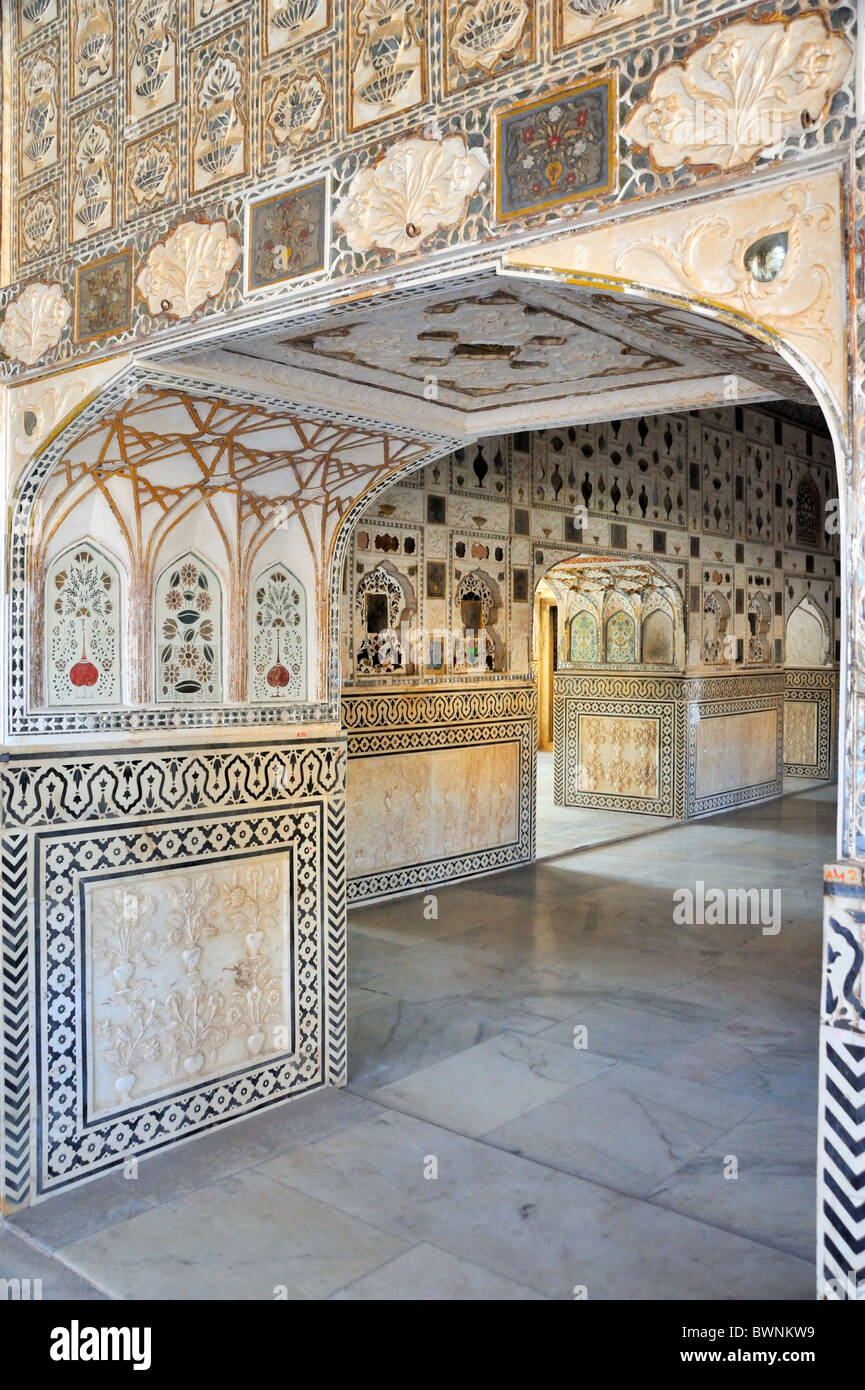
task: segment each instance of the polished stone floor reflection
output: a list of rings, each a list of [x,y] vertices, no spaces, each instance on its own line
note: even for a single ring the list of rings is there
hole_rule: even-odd
[[[822,863],[834,857],[835,789],[822,786],[769,803],[441,890],[434,903],[418,894],[350,914],[351,1029],[349,1090],[314,1094],[140,1163],[136,1179],[110,1175],[0,1225],[0,1276],[42,1277],[44,1297],[190,1298],[291,1299],[570,1299],[581,1285],[591,1299],[810,1299],[814,1290],[817,1047]],[[756,926],[674,926],[672,893],[696,881],[723,888],[781,889],[781,931],[768,936]]]

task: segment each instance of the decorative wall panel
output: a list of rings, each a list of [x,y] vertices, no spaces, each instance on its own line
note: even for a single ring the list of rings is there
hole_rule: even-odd
[[[250,619],[250,699],[256,701],[269,699],[305,699],[307,688],[307,627],[306,596],[303,586],[286,567],[277,564],[258,577],[253,585]]]
[[[509,171],[504,192],[488,177],[466,200],[461,216],[445,219],[432,237],[403,250],[454,254],[472,246],[497,253],[503,230],[496,207],[517,232],[556,219],[561,206],[570,217],[692,187],[713,170],[792,165],[814,150],[839,148],[853,131],[852,6],[839,4],[816,11],[810,0],[785,0],[778,13],[762,14],[704,0],[685,5],[659,0],[443,0],[431,6],[409,0],[80,0],[36,0],[15,14],[10,82],[12,161],[10,195],[18,220],[26,207],[34,228],[44,222],[33,196],[51,181],[63,224],[57,236],[15,241],[9,297],[15,297],[36,264],[71,295],[77,246],[88,245],[100,259],[132,248],[136,264],[171,231],[177,208],[195,219],[225,218],[231,235],[242,236],[246,199],[264,196],[275,172],[306,184],[327,165],[333,172],[334,204],[396,145],[412,140],[456,142],[473,158]],[[590,85],[612,81],[611,115],[620,111],[626,136],[617,141],[620,168],[604,182],[591,169],[594,143],[569,130],[567,93],[576,73]],[[382,268],[394,254],[379,241],[358,249],[338,235],[328,243],[325,259],[333,281]],[[525,103],[539,114],[519,161],[497,161],[495,127],[503,113]],[[183,337],[182,324],[164,317],[155,326],[137,303],[131,328],[105,345],[112,351],[130,338]],[[248,290],[235,281],[203,311],[224,321],[249,306]],[[93,346],[68,334],[52,360],[93,356]],[[776,108],[766,110],[772,73],[784,64]],[[294,307],[297,289],[281,282],[271,297]]]
[[[838,672],[831,669],[788,669],[785,674],[784,727],[784,773],[785,777],[830,778],[836,774],[838,737],[837,719]]]
[[[615,182],[616,127],[615,122],[616,92],[612,78],[558,91],[539,101],[521,103],[497,116],[496,137],[497,159],[497,217],[504,220],[550,208],[608,190]]]
[[[222,697],[222,593],[218,577],[196,555],[189,553],[174,562],[162,574],[156,584],[153,626],[156,648],[154,664],[157,702],[218,702]]]
[[[784,672],[697,677],[566,671],[561,669],[554,674],[554,803],[633,811],[685,819],[780,794],[782,787],[782,752]]]
[[[441,685],[381,692],[350,689],[343,691],[342,714],[349,755],[349,843],[347,871],[349,903],[445,882],[515,864],[530,862],[534,854],[536,710],[535,687],[524,681],[487,684]]]
[[[777,748],[780,722],[778,708],[758,712],[750,711],[711,715],[703,708],[696,730],[694,786],[696,798],[701,801],[736,790],[768,785],[779,790]]]
[[[684,814],[684,727],[680,678],[555,671],[553,701],[554,793],[555,805],[586,806],[682,818]]]
[[[236,742],[62,755],[13,755],[3,765],[4,1157],[3,1198],[9,1204],[35,1201],[124,1161],[309,1089],[344,1080],[344,927],[341,870],[344,854],[345,745],[326,736],[317,742]]]
[[[48,572],[45,591],[45,664],[48,705],[109,705],[119,703],[122,697],[123,597],[118,567],[93,545],[84,543],[58,556]]]

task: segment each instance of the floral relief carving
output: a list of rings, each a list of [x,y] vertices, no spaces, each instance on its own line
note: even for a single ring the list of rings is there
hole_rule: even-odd
[[[244,85],[243,70],[238,56],[223,52],[207,68],[198,91],[197,104],[199,116],[194,128],[193,179],[195,189],[200,190],[245,171],[246,130],[244,116]]]
[[[57,251],[59,242],[60,212],[57,190],[44,189],[21,203],[19,210],[19,227],[22,261],[32,260],[50,251]]]
[[[795,335],[809,344],[810,354],[823,368],[831,365],[836,345],[828,319],[832,286],[828,269],[806,253],[805,233],[815,233],[817,242],[838,230],[837,206],[814,199],[805,185],[797,183],[781,190],[778,216],[763,224],[743,229],[732,220],[716,212],[692,220],[687,231],[670,239],[659,233],[634,238],[632,245],[618,256],[617,269],[645,274],[657,257],[682,289],[715,299],[732,302],[756,320],[766,322],[783,335]],[[769,279],[763,279],[757,267],[749,264],[749,251],[760,242],[774,241],[781,267]]]
[[[87,889],[85,915],[94,968],[89,986],[88,1037],[93,1108],[97,1112],[113,1109],[255,1058],[286,1051],[290,1044],[286,964],[289,858],[282,854],[264,861],[257,859],[148,876],[146,881],[95,883]]]
[[[151,315],[163,312],[176,319],[188,318],[210,298],[215,298],[223,291],[229,275],[240,255],[241,248],[236,239],[229,235],[227,223],[223,221],[212,223],[190,221],[181,224],[165,240],[151,248],[136,281],[139,293],[146,302]]]
[[[132,12],[132,29],[135,41],[129,66],[129,106],[132,116],[139,118],[172,104],[176,97],[176,0],[139,0]]]
[[[711,213],[684,207],[565,237],[508,254],[508,264],[606,276],[695,298],[744,314],[790,343],[819,371],[840,406],[846,400],[845,318],[840,279],[828,271],[841,239],[840,191],[837,173],[826,171],[787,185],[734,194],[716,202]]]
[[[414,0],[354,0],[351,10],[354,20],[352,31],[355,53],[351,74],[350,122],[353,130],[409,109],[422,101],[424,89],[423,53],[420,23],[423,8]]]
[[[25,39],[42,29],[48,24],[57,18],[57,0],[22,0],[19,17],[21,28],[21,38]]]
[[[292,147],[297,148],[319,129],[327,107],[329,96],[327,85],[319,71],[307,75],[297,74],[284,85],[279,86],[273,98],[267,118],[267,124],[277,144],[282,145],[287,141]]]
[[[654,13],[659,9],[661,0],[557,0],[557,26],[561,45],[569,46],[645,17]]]
[[[10,482],[15,481],[26,463],[58,425],[86,400],[87,396],[104,382],[124,359],[109,362],[24,384],[10,392],[10,440],[13,457],[13,464]]]
[[[687,163],[724,169],[740,167],[791,135],[818,123],[850,70],[853,50],[845,37],[831,34],[821,13],[809,13],[788,21],[738,22],[728,26],[692,53],[685,63],[671,65],[655,75],[647,97],[632,112],[622,128],[627,139],[648,150],[655,164],[664,170]]]
[[[36,283],[24,289],[8,306],[0,332],[0,345],[8,358],[32,366],[47,352],[59,343],[63,329],[71,315],[72,309],[59,284]]]
[[[57,161],[59,152],[58,145],[59,98],[58,70],[55,58],[56,50],[52,48],[37,54],[24,78],[23,95],[22,130],[20,140],[20,161],[22,177],[26,177]]]
[[[176,153],[176,142],[170,131],[164,131],[140,141],[130,154],[127,177],[128,212],[146,208],[155,208],[170,200],[176,193],[177,162]]]
[[[464,71],[480,70],[485,73],[492,73],[501,60],[511,56],[520,43],[531,17],[531,11],[528,0],[474,0],[458,9],[450,35],[450,47]]]
[[[468,201],[489,173],[489,160],[484,150],[468,149],[462,135],[453,135],[440,140],[415,137],[396,143],[379,163],[360,171],[352,180],[346,197],[337,205],[336,216],[353,250],[368,250],[375,247],[401,253],[412,250],[437,231],[456,226],[465,216]]]
[[[114,17],[111,0],[73,0],[72,65],[72,97],[91,91],[112,76],[114,61]]]
[[[71,192],[72,198],[72,241],[94,233],[105,230],[113,224],[113,153],[111,135],[107,125],[95,118],[87,123],[75,146],[74,169]]]
[[[303,41],[326,26],[328,19],[328,0],[267,0],[267,29],[268,51],[272,53]]]

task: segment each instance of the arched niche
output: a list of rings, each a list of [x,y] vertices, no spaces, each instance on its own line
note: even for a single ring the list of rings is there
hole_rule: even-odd
[[[90,540],[83,540],[67,548],[52,561],[46,574],[43,605],[45,702],[48,706],[115,705],[122,701],[123,614],[124,606],[120,567]]]
[[[663,607],[656,607],[645,616],[642,623],[641,642],[641,657],[643,664],[672,664],[675,659],[675,640],[672,614]]]
[[[728,634],[732,639],[732,633],[728,633],[731,616],[731,609],[728,600],[720,590],[714,589],[705,596],[703,608],[702,660],[708,664],[715,664],[731,660],[727,644]]]
[[[772,609],[766,597],[761,594],[753,594],[749,601],[747,613],[748,631],[748,662],[764,664],[770,662],[772,655]]]
[[[478,568],[461,577],[454,594],[455,623],[454,646],[454,670],[464,672],[502,669],[504,654],[502,641],[495,629],[495,622],[501,601],[498,589],[491,577]]]
[[[814,546],[819,545],[822,510],[819,486],[809,470],[800,478],[795,497],[795,537],[797,545]]]
[[[785,665],[792,667],[814,667],[828,664],[831,656],[831,631],[824,613],[809,595],[805,595],[788,616],[785,634]]]
[[[358,585],[355,596],[356,668],[359,675],[408,673],[406,644],[401,635],[400,628],[417,609],[416,595],[409,581],[389,561],[383,561],[365,575]]]
[[[188,551],[165,568],[157,579],[153,597],[154,684],[157,703],[214,703],[223,699],[222,618],[222,588],[215,570],[194,552]]]
[[[610,613],[605,617],[604,630],[604,652],[606,663],[623,664],[635,663],[638,659],[635,621],[633,615],[624,606]]]
[[[597,615],[587,606],[573,613],[568,623],[567,661],[577,664],[595,663],[600,660],[599,626]]]
[[[260,573],[252,584],[249,617],[249,698],[251,702],[273,700],[305,700],[307,691],[308,669],[306,592],[299,579],[284,565],[277,563]]]

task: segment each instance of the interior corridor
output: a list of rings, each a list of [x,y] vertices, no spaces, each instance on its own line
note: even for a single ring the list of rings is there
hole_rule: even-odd
[[[20,1264],[43,1281],[43,1297],[223,1299],[573,1299],[583,1287],[589,1299],[810,1299],[813,1295],[821,865],[834,857],[835,787],[825,786],[531,867],[354,910],[349,914],[350,1040],[349,1089],[320,1091],[233,1124],[17,1214],[0,1232],[0,1262],[8,1275]],[[674,926],[672,893],[700,876],[709,887],[781,889],[783,925],[774,936],[755,926]]]

